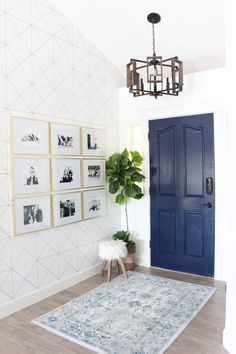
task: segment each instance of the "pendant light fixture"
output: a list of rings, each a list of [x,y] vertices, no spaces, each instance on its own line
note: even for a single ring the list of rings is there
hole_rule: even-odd
[[[168,95],[178,96],[179,92],[183,90],[183,63],[176,57],[166,59],[162,59],[162,56],[156,55],[155,40],[155,30],[154,25],[160,22],[161,18],[159,14],[155,13],[151,13],[147,16],[147,20],[152,24],[153,48],[153,55],[147,57],[147,60],[131,59],[127,66],[127,86],[134,97],[147,95],[154,96],[157,100],[157,96]]]

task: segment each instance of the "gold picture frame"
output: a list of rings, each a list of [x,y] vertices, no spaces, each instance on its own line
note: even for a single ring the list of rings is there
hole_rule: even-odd
[[[106,188],[97,188],[99,189],[94,189],[84,190],[83,193],[83,220],[87,220],[99,217],[104,216],[107,214],[107,197]]]
[[[70,191],[68,192],[60,193],[56,193],[51,196],[52,214],[52,223],[53,227],[58,227],[69,224],[83,221],[82,198],[82,191]],[[55,206],[59,202],[60,204],[59,208]]]
[[[76,156],[81,156],[81,127],[77,125],[73,124],[67,124],[55,122],[50,122],[50,151],[52,156],[64,156],[66,157],[71,156],[75,157]]]
[[[31,233],[48,229],[50,229],[52,224],[51,217],[51,198],[49,193],[45,195],[41,195],[29,196],[22,198],[18,198],[14,199],[13,206],[13,232],[15,236]]]
[[[30,156],[34,155],[41,156],[48,156],[50,152],[49,133],[50,127],[48,121],[12,115],[10,119],[10,132],[11,150],[12,154],[23,156],[21,155]],[[24,124],[25,121],[28,124]]]
[[[100,128],[88,127],[82,127],[81,132],[82,153],[83,157],[89,157],[87,158],[96,157],[105,157],[105,130]]]

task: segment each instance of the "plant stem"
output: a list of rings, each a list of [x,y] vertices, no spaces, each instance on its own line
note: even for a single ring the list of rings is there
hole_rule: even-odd
[[[126,201],[125,206],[125,212],[126,218],[127,232],[129,232],[128,216],[127,203]]]

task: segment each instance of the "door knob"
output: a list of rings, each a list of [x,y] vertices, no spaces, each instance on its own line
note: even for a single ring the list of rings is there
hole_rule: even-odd
[[[200,205],[208,208],[213,208],[213,204],[209,202],[207,203],[206,203]]]

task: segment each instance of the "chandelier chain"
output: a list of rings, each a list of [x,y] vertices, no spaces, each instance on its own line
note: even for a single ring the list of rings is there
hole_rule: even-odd
[[[153,54],[156,55],[155,39],[155,34],[154,23],[152,23],[152,30],[153,40],[152,45],[153,43]]]

